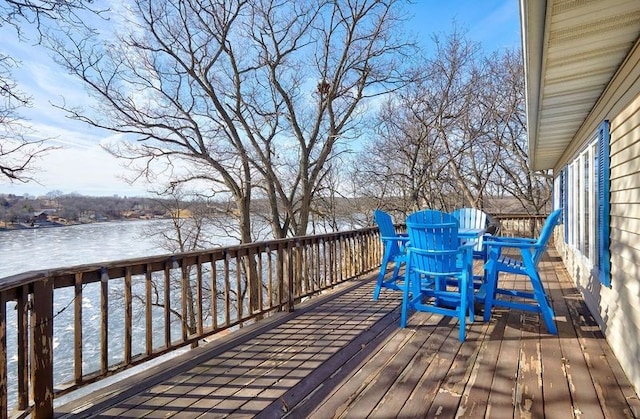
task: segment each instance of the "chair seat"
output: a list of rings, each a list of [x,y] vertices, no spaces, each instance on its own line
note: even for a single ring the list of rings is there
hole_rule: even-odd
[[[499,270],[504,272],[519,273],[525,274],[525,267],[523,262],[521,259],[517,259],[506,256],[500,256],[496,262],[499,266]]]

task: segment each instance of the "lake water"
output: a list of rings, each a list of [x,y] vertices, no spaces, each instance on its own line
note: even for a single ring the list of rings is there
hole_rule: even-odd
[[[169,225],[170,220],[140,220],[86,224],[63,227],[0,231],[0,278],[27,271],[56,268],[68,266],[148,256],[168,253],[155,239],[149,236],[148,231]]]

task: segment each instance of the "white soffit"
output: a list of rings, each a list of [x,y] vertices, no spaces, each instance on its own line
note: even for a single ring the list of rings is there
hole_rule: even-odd
[[[521,12],[527,98],[527,115],[529,134],[529,152],[532,168],[538,170],[553,168],[591,110],[636,42],[640,33],[640,0],[525,0],[521,0]]]

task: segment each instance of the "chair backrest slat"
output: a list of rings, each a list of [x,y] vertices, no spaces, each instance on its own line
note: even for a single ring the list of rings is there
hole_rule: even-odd
[[[542,256],[545,252],[552,234],[555,227],[558,223],[561,212],[561,209],[557,209],[550,214],[549,215],[546,220],[536,244],[537,246],[533,256],[533,261],[536,267]]]
[[[479,209],[471,208],[460,208],[450,213],[457,219],[458,219],[460,228],[483,229],[487,227],[487,214]],[[473,250],[479,252],[483,250],[483,244],[482,237],[474,240],[476,244]]]
[[[458,229],[458,220],[449,214],[432,210],[422,210],[409,215],[406,222],[409,235],[410,251],[413,256],[412,260],[420,270],[431,272],[452,272],[456,270],[456,252],[459,246]]]
[[[392,218],[389,214],[382,210],[376,209],[374,212],[374,218],[377,224],[379,229],[382,236],[391,237],[396,236],[396,232],[395,227],[393,223]]]
[[[394,226],[392,218],[389,214],[382,210],[376,209],[374,212],[374,218],[378,226],[381,236],[389,238],[398,236]],[[391,255],[399,254],[400,253],[398,241],[382,240],[385,246],[391,246]]]

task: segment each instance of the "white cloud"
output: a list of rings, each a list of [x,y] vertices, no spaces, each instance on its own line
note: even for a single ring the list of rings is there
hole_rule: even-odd
[[[84,144],[80,147],[74,144],[64,144],[64,142],[59,142],[51,145],[62,145],[61,149],[53,150],[37,162],[38,170],[36,176],[40,184],[33,183],[25,184],[12,184],[0,182],[0,193],[43,195],[54,190],[58,190],[64,193],[80,193],[84,195],[106,196],[113,195],[141,196],[147,194],[147,190],[144,185],[130,185],[121,178],[128,173],[122,161],[115,158],[102,149],[97,142],[92,145]]]
[[[146,195],[146,188],[142,185],[133,187],[121,178],[127,173],[122,162],[109,154],[99,145],[119,140],[120,136],[101,130],[71,119],[62,111],[51,105],[65,103],[70,106],[91,106],[91,101],[83,86],[63,69],[55,63],[46,49],[31,42],[20,42],[14,29],[10,26],[0,27],[0,51],[20,61],[21,65],[14,75],[20,89],[32,98],[32,107],[21,109],[21,115],[26,118],[33,131],[32,136],[39,139],[47,139],[47,144],[59,148],[42,157],[37,163],[38,169],[34,176],[39,183],[11,184],[5,179],[0,178],[0,193],[7,193],[41,195],[54,190],[59,190],[65,193],[75,192],[87,195]]]

